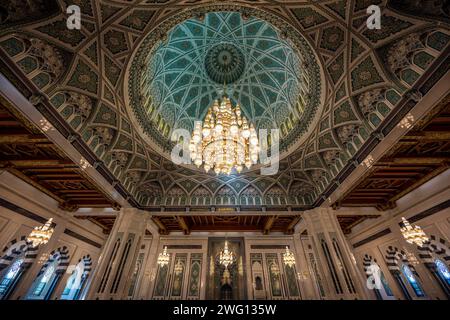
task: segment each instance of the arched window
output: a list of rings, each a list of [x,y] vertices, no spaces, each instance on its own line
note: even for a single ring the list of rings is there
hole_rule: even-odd
[[[61,300],[78,300],[84,283],[86,279],[85,272],[85,265],[83,259],[76,266],[68,280],[61,296]]]
[[[18,281],[23,270],[22,266],[24,262],[24,257],[19,257],[1,274],[0,287],[0,299],[6,298],[13,288]]]
[[[37,277],[30,290],[28,294],[26,299],[37,300],[48,300],[50,297],[54,289],[59,277],[55,272],[59,262],[56,258],[55,260],[48,264],[45,270],[42,274]]]
[[[438,259],[437,258],[434,262],[436,267],[437,272],[442,281],[448,285],[450,285],[450,272],[448,268],[445,264],[445,263]]]
[[[424,293],[420,285],[416,279],[416,278],[409,267],[405,264],[402,265],[402,270],[403,274],[407,280],[414,291],[417,297],[423,297],[424,295]]]
[[[392,297],[394,296],[390,287],[385,277],[383,272],[380,269],[380,279],[384,289],[387,296]]]

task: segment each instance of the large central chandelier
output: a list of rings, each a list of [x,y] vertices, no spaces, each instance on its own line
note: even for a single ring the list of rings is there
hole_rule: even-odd
[[[220,252],[219,257],[219,263],[225,266],[225,269],[228,269],[228,266],[232,264],[235,260],[235,256],[233,252],[229,251],[228,244],[228,243],[229,242],[225,241],[224,249]]]
[[[50,239],[55,229],[51,227],[53,218],[50,218],[44,225],[36,227],[33,230],[27,237],[27,241],[31,243],[32,247],[36,247],[42,244],[47,244]]]
[[[295,257],[292,251],[291,252],[288,246],[286,246],[286,250],[284,254],[283,252],[283,260],[284,264],[288,266],[289,267],[293,267],[295,264]]]
[[[242,113],[238,104],[233,109],[230,99],[224,95],[221,101],[216,100],[209,109],[202,127],[202,122],[196,122],[190,143],[189,149],[191,158],[195,165],[199,167],[204,163],[204,168],[207,173],[212,168],[216,174],[231,174],[234,168],[239,173],[243,170],[244,166],[249,168],[258,161],[259,143],[255,127],[246,118]]]
[[[417,245],[420,247],[429,240],[425,233],[420,227],[416,225],[414,227],[410,225],[409,221],[402,217],[402,223],[404,227],[400,228],[400,230],[403,236],[408,243]]]

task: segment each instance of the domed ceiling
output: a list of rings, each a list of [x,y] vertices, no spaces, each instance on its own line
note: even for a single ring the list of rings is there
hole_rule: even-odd
[[[431,6],[405,5],[411,1],[361,0],[285,1],[243,0],[236,4],[205,0],[140,0],[130,1],[77,0],[82,12],[82,30],[68,30],[66,26],[66,7],[76,2],[71,0],[38,0],[43,6],[35,6],[23,1],[1,2],[0,70],[28,98],[33,98],[37,108],[130,204],[159,210],[163,206],[255,206],[258,210],[265,206],[300,208],[321,205],[355,168],[365,165],[372,150],[397,124],[417,102],[413,98],[427,93],[448,69],[437,64],[446,61],[450,36],[447,24],[449,18],[438,4]],[[241,102],[247,116],[260,125],[275,126],[293,114],[292,126],[281,139],[284,145],[296,146],[296,151],[281,159],[277,175],[263,176],[254,170],[235,176],[214,176],[173,164],[155,146],[167,145],[169,132],[177,126],[189,128],[193,119],[202,118],[205,109],[223,87],[223,81],[235,100]],[[371,3],[381,6],[383,29],[367,30],[367,8]],[[140,131],[146,124],[148,131],[144,138]],[[144,113],[144,117],[135,117],[134,113]],[[159,126],[152,122],[159,117]],[[305,108],[297,113],[299,104]],[[148,143],[149,135],[155,143]],[[288,106],[288,112],[279,112]],[[301,142],[293,144],[300,136]]]
[[[183,128],[192,133],[194,121],[203,120],[208,109],[225,91],[235,104],[240,104],[245,115],[259,128],[281,128],[281,136],[287,136],[291,130],[296,129],[297,134],[304,130],[314,114],[317,102],[309,101],[310,92],[315,92],[317,97],[320,93],[320,82],[317,65],[308,68],[304,61],[314,61],[310,50],[302,51],[294,47],[293,43],[280,35],[280,31],[267,22],[254,17],[245,17],[239,12],[211,12],[203,16],[186,20],[169,31],[166,40],[158,42],[151,50],[141,50],[133,62],[130,77],[130,91],[133,110],[145,132],[151,136],[162,148],[169,149],[169,138],[173,129]],[[139,68],[141,61],[145,61],[145,68]],[[148,48],[144,40],[143,48]]]

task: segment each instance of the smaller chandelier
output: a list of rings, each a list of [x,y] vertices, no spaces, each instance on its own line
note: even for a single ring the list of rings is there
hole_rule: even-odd
[[[157,261],[158,265],[160,265],[162,267],[169,264],[170,259],[170,255],[167,252],[167,246],[165,246],[162,253],[159,254]]]
[[[183,264],[182,265],[181,260],[178,260],[174,268],[174,274],[178,276],[182,274],[184,269]]]
[[[421,247],[429,240],[425,233],[424,232],[420,227],[416,225],[414,227],[410,225],[409,221],[402,217],[402,222],[404,227],[400,228],[400,230],[403,235],[403,236],[407,242],[411,244],[415,244]]]
[[[50,218],[44,225],[36,227],[32,231],[27,238],[27,242],[31,242],[32,247],[36,247],[42,244],[47,244],[50,239],[55,229],[51,227],[53,218]]]
[[[284,264],[288,266],[289,267],[293,267],[295,264],[295,257],[292,251],[291,252],[288,246],[286,246],[286,250],[284,254],[283,253],[283,258]]]
[[[225,240],[225,245],[223,250],[220,252],[219,257],[219,263],[225,266],[226,270],[228,267],[228,266],[232,264],[235,260],[235,256],[233,252],[229,251],[228,244],[227,240],[226,242]]]

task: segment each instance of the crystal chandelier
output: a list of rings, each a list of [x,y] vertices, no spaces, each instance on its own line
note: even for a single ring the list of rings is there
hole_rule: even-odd
[[[224,96],[220,103],[217,99],[209,109],[202,126],[202,122],[196,122],[190,143],[189,149],[191,158],[195,165],[199,167],[204,163],[204,168],[207,173],[212,168],[216,174],[231,174],[234,168],[239,174],[243,170],[244,166],[249,168],[258,161],[259,143],[256,130],[253,124],[248,122],[246,118],[242,113],[238,104],[234,109],[232,106],[231,101],[228,97]]]
[[[415,244],[419,246],[420,247],[429,240],[425,233],[424,232],[420,227],[416,225],[414,227],[410,225],[409,221],[402,217],[402,223],[404,227],[400,228],[402,234],[406,241],[411,244]]]
[[[219,263],[225,266],[226,270],[230,264],[231,265],[234,262],[235,258],[235,256],[233,252],[229,251],[228,247],[228,243],[229,242],[225,241],[225,245],[223,250],[220,252],[219,257]]]
[[[32,247],[36,247],[42,244],[47,244],[50,239],[55,229],[51,227],[53,218],[50,218],[44,225],[36,227],[32,231],[27,238],[27,242],[31,242]]]
[[[295,257],[292,251],[291,252],[288,246],[286,246],[286,250],[284,254],[283,255],[283,260],[284,264],[288,266],[289,267],[293,267],[295,264]]]
[[[167,252],[167,246],[165,246],[162,253],[159,254],[157,261],[158,265],[160,265],[162,267],[169,264],[170,259],[170,255]]]

